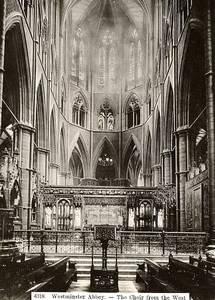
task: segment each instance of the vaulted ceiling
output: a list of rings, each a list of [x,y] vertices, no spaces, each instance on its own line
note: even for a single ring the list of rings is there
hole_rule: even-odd
[[[77,28],[86,23],[93,33],[96,34],[101,25],[108,19],[116,28],[120,35],[122,30],[131,25],[138,31],[140,35],[144,34],[148,29],[150,25],[151,13],[151,0],[64,0],[62,9],[64,22],[70,13],[72,17],[73,28]]]

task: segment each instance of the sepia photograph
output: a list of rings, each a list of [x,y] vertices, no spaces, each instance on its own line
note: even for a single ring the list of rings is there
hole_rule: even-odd
[[[215,75],[215,0],[0,0],[0,300],[62,299],[83,300],[215,300]]]

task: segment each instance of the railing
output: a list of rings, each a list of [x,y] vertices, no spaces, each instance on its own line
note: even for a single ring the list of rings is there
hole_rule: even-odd
[[[190,254],[203,252],[205,248],[207,240],[207,234],[203,232],[151,232],[129,231],[118,231],[116,240],[109,242],[108,253],[114,253],[117,246],[118,250],[118,253],[125,254],[141,255],[145,254],[162,255],[168,254],[171,252],[172,254],[185,253]],[[94,253],[101,253],[101,248],[100,241],[94,241],[94,233],[91,231],[74,231],[70,232],[66,231],[54,231],[36,230],[32,231],[20,230],[14,232],[14,236],[20,251],[27,253],[36,253],[40,252],[49,253],[57,253],[90,254],[92,250],[92,245],[94,248]]]

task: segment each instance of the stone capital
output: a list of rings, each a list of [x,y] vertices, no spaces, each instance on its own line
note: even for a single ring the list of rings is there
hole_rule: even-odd
[[[32,126],[24,123],[17,123],[12,126],[16,129],[21,129],[25,131],[34,132],[36,131],[35,127]]]
[[[186,125],[178,127],[174,133],[176,135],[186,134],[187,133],[189,129],[189,125]]]
[[[170,156],[172,152],[172,151],[168,149],[164,149],[162,153],[163,156]]]

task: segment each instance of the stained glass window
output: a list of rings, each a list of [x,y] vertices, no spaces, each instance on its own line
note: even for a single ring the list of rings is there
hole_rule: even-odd
[[[76,64],[76,41],[74,38],[72,48],[72,68],[71,73],[72,71],[72,76],[76,76],[76,67],[77,69]]]
[[[116,82],[116,52],[115,48],[112,47],[110,50],[109,55],[109,83],[111,84],[115,84]]]
[[[85,66],[84,68],[85,60],[84,45],[83,41],[81,41],[79,47],[79,79],[83,81],[85,80]]]
[[[135,79],[135,49],[133,41],[130,46],[129,64],[129,80],[132,81]]]
[[[105,51],[104,47],[101,47],[99,50],[99,69],[98,84],[101,85],[105,85]]]
[[[138,59],[137,72],[137,77],[140,78],[142,77],[142,70],[143,72],[142,66],[143,68],[142,63],[143,63],[142,54],[142,48],[140,40],[138,42],[138,50],[137,55]]]

